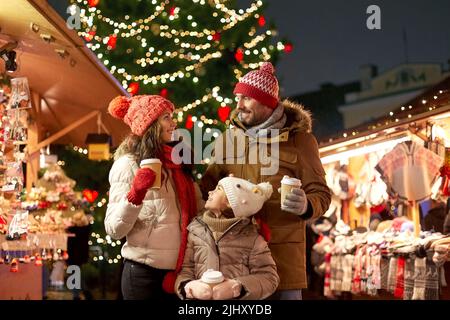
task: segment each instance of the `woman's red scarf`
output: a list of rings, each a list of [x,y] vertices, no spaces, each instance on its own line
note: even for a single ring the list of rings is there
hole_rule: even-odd
[[[180,202],[181,210],[181,242],[175,270],[168,272],[164,278],[162,286],[165,291],[169,293],[174,293],[174,288],[177,275],[180,271],[183,263],[187,242],[188,231],[187,230],[188,225],[192,219],[197,215],[197,208],[195,191],[193,179],[188,174],[183,171],[183,164],[174,164],[171,156],[173,148],[164,144],[161,159],[164,168],[171,170],[175,186],[176,194]]]

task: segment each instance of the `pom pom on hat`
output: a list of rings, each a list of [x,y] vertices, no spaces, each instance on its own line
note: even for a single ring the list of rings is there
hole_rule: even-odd
[[[270,62],[264,62],[260,68],[261,71],[267,72],[273,75],[275,71],[274,67],[273,66]]]
[[[110,103],[108,107],[108,112],[114,117],[123,120],[128,111],[131,103],[130,99],[124,96],[116,96]]]

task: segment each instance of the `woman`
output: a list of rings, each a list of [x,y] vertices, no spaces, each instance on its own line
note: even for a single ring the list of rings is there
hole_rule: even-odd
[[[176,125],[172,118],[174,107],[172,103],[163,97],[154,95],[143,95],[130,98],[119,96],[111,101],[108,110],[111,115],[124,121],[131,129],[131,134],[121,143],[115,154],[115,160],[109,175],[110,188],[108,206],[105,219],[106,232],[115,239],[120,239],[126,236],[127,240],[122,248],[122,255],[124,259],[124,267],[121,280],[123,297],[127,300],[158,299],[167,298],[167,293],[173,293],[175,279],[182,265],[187,239],[187,226],[197,212],[197,198],[200,204],[201,195],[186,166],[173,164],[171,156],[172,148],[170,144]],[[151,189],[156,177],[155,172],[148,168],[139,168],[140,160],[159,157],[163,164],[161,187],[157,189]]]

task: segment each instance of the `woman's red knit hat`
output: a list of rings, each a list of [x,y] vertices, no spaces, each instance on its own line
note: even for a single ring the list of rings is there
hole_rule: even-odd
[[[114,117],[123,120],[131,129],[132,133],[142,137],[150,125],[156,120],[166,111],[173,112],[175,108],[172,102],[159,95],[138,95],[130,98],[123,96],[118,96],[111,101],[108,108],[108,112]]]

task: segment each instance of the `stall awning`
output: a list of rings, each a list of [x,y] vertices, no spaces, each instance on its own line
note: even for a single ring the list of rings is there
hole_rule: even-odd
[[[365,145],[400,136],[405,133],[411,132],[419,136],[421,135],[419,131],[425,129],[424,124],[427,121],[440,115],[450,113],[450,76],[436,85],[428,89],[423,93],[392,111],[388,114],[367,124],[348,129],[342,135],[331,138],[329,141],[321,141],[319,145],[321,157],[324,157]],[[425,139],[425,135],[421,138]]]
[[[113,137],[113,145],[117,145],[123,137],[130,131],[123,123],[113,118],[106,113],[109,101],[115,96],[128,94],[90,50],[86,46],[75,30],[70,30],[61,16],[45,0],[14,0],[12,1],[1,1],[0,18],[0,47],[10,42],[16,41],[18,45],[16,49],[17,55],[18,70],[10,75],[14,77],[27,77],[32,91],[39,94],[42,99],[41,108],[37,115],[38,122],[44,128],[44,134],[48,136],[56,133],[95,111],[100,111],[103,124]],[[59,143],[71,143],[84,147],[87,134],[98,132],[97,116],[92,116],[88,121],[65,134],[55,141]],[[0,60],[0,72],[4,72],[4,63]]]

